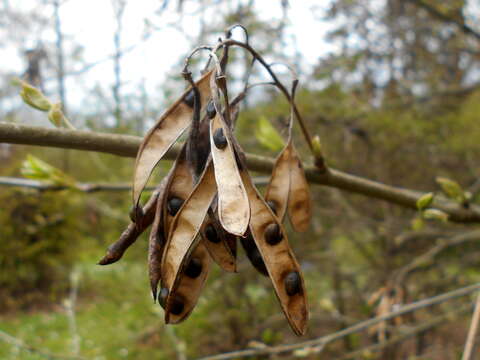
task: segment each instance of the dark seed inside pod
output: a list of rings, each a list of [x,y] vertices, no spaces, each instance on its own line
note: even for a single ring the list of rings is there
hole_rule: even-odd
[[[185,104],[192,108],[193,108],[194,104],[194,97],[195,99],[194,91],[195,90],[191,89],[184,98],[183,100]]]
[[[275,215],[277,215],[277,206],[276,202],[272,200],[268,200],[267,203],[267,204]]]
[[[275,223],[270,223],[265,229],[265,238],[266,242],[270,245],[275,245],[279,243],[282,240],[283,236],[281,231],[279,225]]]
[[[133,206],[133,204],[129,212],[129,214],[130,220],[134,223],[138,221],[143,215],[143,208],[139,206]]]
[[[173,197],[168,200],[167,208],[168,212],[171,216],[175,216],[178,211],[182,205],[184,201],[185,200],[175,197]]]
[[[184,304],[180,299],[176,298],[172,301],[172,303],[170,307],[170,313],[174,314],[175,315],[179,315],[183,312],[184,308]]]
[[[261,255],[257,247],[255,249],[251,251],[250,256],[249,256],[252,263],[259,272],[266,276],[268,276],[268,271]]]
[[[209,119],[213,119],[215,117],[216,113],[216,110],[213,101],[210,101],[207,106],[206,111],[206,113]]]
[[[292,296],[300,292],[301,290],[301,281],[299,273],[296,271],[292,271],[286,276],[284,281],[285,289],[288,295]]]
[[[219,243],[221,240],[218,236],[217,232],[215,228],[212,224],[208,224],[210,225],[207,225],[204,232],[206,237],[210,242],[215,243]]]
[[[185,275],[191,278],[196,278],[201,274],[202,270],[202,265],[201,261],[197,258],[192,258],[187,266],[185,270]]]
[[[168,288],[163,287],[160,291],[158,297],[158,301],[161,307],[164,308],[165,308],[166,302],[166,300],[168,296],[169,291]]]
[[[222,128],[218,128],[214,133],[213,138],[215,146],[220,149],[224,149],[227,145],[227,140],[223,132],[223,130]]]

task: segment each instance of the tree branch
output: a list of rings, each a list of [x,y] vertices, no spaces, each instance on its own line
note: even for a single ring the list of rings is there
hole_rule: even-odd
[[[0,142],[15,144],[33,145],[100,152],[127,157],[135,157],[142,138],[136,136],[98,133],[86,131],[47,128],[0,122]],[[368,197],[375,198],[416,210],[416,202],[423,193],[407,189],[387,185],[371,180],[329,168],[327,172],[320,172],[317,168],[310,166],[305,169],[309,182],[337,188],[364,195]],[[450,221],[464,223],[480,223],[480,210],[479,206],[471,205],[468,210],[453,201],[443,200],[437,198],[432,206],[447,213]],[[251,170],[263,173],[270,173],[274,163],[273,159],[248,153],[247,164]],[[174,160],[181,146],[176,145],[167,152],[165,159]]]
[[[478,40],[480,40],[480,34],[470,27],[456,19],[449,16],[443,13],[431,5],[427,3],[423,0],[407,0],[425,10],[431,15],[444,22],[453,24],[455,25],[466,34],[474,36]]]

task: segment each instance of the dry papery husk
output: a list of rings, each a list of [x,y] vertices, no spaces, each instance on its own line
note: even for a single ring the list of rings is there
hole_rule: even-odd
[[[175,198],[183,201],[188,198],[194,187],[192,173],[186,158],[186,145],[184,145],[172,169],[172,175],[168,182],[166,195],[163,200],[164,233],[166,238],[168,236],[174,216],[168,211],[168,200]],[[229,238],[221,227],[217,225],[218,221],[213,216],[213,212],[209,210],[210,215],[207,216],[202,227],[203,231],[201,232],[202,236],[205,240],[204,244],[214,261],[224,270],[230,272],[236,271],[236,264],[235,257],[230,247]],[[220,241],[216,243],[208,240],[204,233],[205,227],[213,223],[215,229]],[[216,203],[213,200],[212,205]]]
[[[137,207],[140,196],[153,170],[156,165],[184,131],[190,124],[193,114],[193,104],[189,101],[184,101],[189,99],[192,93],[192,89],[190,86],[183,94],[160,118],[151,130],[147,134],[141,144],[136,159],[134,171],[133,190],[133,204]],[[211,70],[202,76],[196,84],[200,94],[201,103],[204,107],[207,104],[210,97],[210,81]]]
[[[162,261],[162,288],[168,289],[168,295],[166,301],[166,313],[165,317],[167,324],[169,321],[170,308],[176,298],[176,291],[180,283],[181,271],[193,251],[201,240],[201,236],[197,236],[207,214],[208,210],[216,192],[216,188],[213,165],[209,158],[205,169],[195,187],[174,218],[172,223]]]
[[[298,335],[305,334],[308,317],[308,309],[306,297],[306,292],[302,273],[299,265],[288,242],[287,234],[281,223],[264,200],[254,185],[245,164],[242,164],[240,173],[250,201],[251,213],[251,217],[249,228],[252,236],[264,262],[276,294],[280,302],[283,311],[293,331]],[[268,229],[272,227],[276,227],[281,237],[280,240],[273,245],[267,244],[266,235]],[[286,287],[286,280],[292,274],[296,274],[297,278],[296,287],[296,291],[288,295]],[[236,157],[243,162],[245,157],[238,143],[235,143],[235,150],[240,154]]]
[[[242,236],[248,228],[248,224],[250,220],[250,204],[237,165],[234,152],[231,144],[232,138],[231,133],[222,116],[217,109],[217,115],[211,120],[210,127],[210,134],[211,150],[215,171],[215,177],[218,193],[218,218],[223,228],[228,232],[235,235]],[[223,149],[216,147],[214,139],[215,134],[220,128],[226,140],[226,145]]]

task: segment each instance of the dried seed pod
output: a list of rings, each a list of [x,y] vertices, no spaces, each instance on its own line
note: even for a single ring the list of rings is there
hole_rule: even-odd
[[[208,223],[205,227],[203,233],[206,240],[213,243],[219,243],[222,241],[221,240],[213,224],[212,223]]]
[[[282,308],[293,331],[298,335],[303,335],[306,330],[308,316],[308,312],[305,288],[299,265],[295,258],[294,254],[289,245],[286,233],[278,219],[273,213],[261,196],[255,187],[245,167],[241,174],[243,182],[247,191],[250,202],[251,210],[251,219],[249,227],[254,240],[263,259],[274,288]],[[268,226],[274,223],[279,227],[283,239],[274,246],[267,244],[265,233]],[[286,290],[285,281],[286,277],[293,272],[297,272],[300,278],[299,285],[299,290],[293,295],[289,295]],[[239,145],[235,142],[235,151],[242,151]]]
[[[195,269],[189,269],[189,265],[178,275],[177,283],[171,291],[172,297],[167,292],[166,301],[165,322],[172,324],[178,323],[186,319],[193,310],[197,302],[208,275],[211,264],[211,259],[204,245],[204,241],[200,240],[197,246],[192,252],[191,259],[194,259],[196,264]],[[187,264],[191,264],[191,260]]]
[[[165,309],[166,304],[166,300],[169,292],[167,288],[163,287],[162,287],[159,293],[158,297],[158,301],[161,307]]]
[[[150,198],[143,208],[142,212],[143,214],[141,220],[136,224],[132,222],[128,226],[123,232],[118,240],[109,246],[107,250],[107,254],[97,263],[100,265],[106,265],[111,264],[121,259],[126,250],[130,247],[143,232],[153,222],[155,214],[157,199],[159,195],[159,190],[157,189],[152,194]]]
[[[312,201],[309,189],[309,187],[302,164],[292,143],[290,162],[290,192],[288,200],[288,213],[290,221],[294,229],[299,232],[303,232],[308,229],[312,216]]]
[[[148,132],[139,148],[135,164],[133,186],[133,204],[137,206],[141,194],[154,168],[167,151],[189,125],[191,121],[193,113],[193,108],[185,103],[185,99],[192,89],[189,89],[163,114],[152,129]],[[213,71],[208,71],[196,84],[200,94],[202,104],[206,104],[210,96],[210,77]]]
[[[189,257],[189,255],[201,239],[197,235],[204,221],[213,198],[214,198],[216,190],[212,163],[208,160],[208,165],[197,184],[172,222],[162,262],[162,286],[169,290],[169,299],[167,299],[167,305],[171,296],[174,296],[176,287],[179,282],[181,271]],[[168,318],[166,313],[166,319]]]
[[[215,171],[215,176],[218,192],[218,214],[219,220],[225,230],[232,234],[240,236],[244,234],[248,226],[250,219],[250,207],[246,191],[239,173],[235,156],[231,143],[230,129],[226,125],[222,117],[217,111],[217,116],[210,122],[210,132],[211,150]],[[214,135],[221,128],[228,143],[224,149],[217,148],[215,144]]]
[[[282,223],[286,213],[289,196],[291,179],[290,176],[290,164],[291,142],[288,143],[276,159],[269,184],[268,184],[265,196],[265,200],[269,203],[275,204],[275,213]]]
[[[240,237],[240,241],[244,249],[247,256],[251,263],[258,272],[263,275],[268,277],[268,272],[264,262],[261,255],[249,230],[248,229],[245,237]]]
[[[163,226],[162,205],[165,194],[166,185],[168,181],[169,173],[163,180],[159,188],[159,195],[157,199],[155,215],[149,238],[148,255],[148,269],[149,279],[153,298],[156,302],[158,284],[161,277],[161,264],[165,243],[165,239],[163,231]]]
[[[186,145],[184,145],[181,150],[175,162],[170,171],[171,173],[166,186],[166,194],[163,200],[162,208],[163,210],[163,225],[165,237],[168,237],[169,230],[174,217],[183,203],[182,199],[186,199],[194,188],[193,179],[186,158]],[[182,201],[177,201],[172,199],[177,199]],[[174,200],[171,205],[170,200]]]

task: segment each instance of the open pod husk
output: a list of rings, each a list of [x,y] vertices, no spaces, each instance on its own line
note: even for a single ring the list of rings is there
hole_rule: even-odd
[[[283,311],[293,331],[298,335],[304,335],[308,319],[308,311],[306,291],[302,274],[300,267],[288,242],[287,234],[281,223],[271,210],[255,187],[246,167],[242,166],[241,174],[243,182],[247,191],[251,209],[251,219],[249,227],[252,236],[264,262],[276,294],[280,302]],[[239,153],[238,160],[244,162],[241,147],[235,142],[235,150]],[[273,226],[276,230],[276,240],[273,245],[270,231]],[[288,281],[292,276],[293,274],[296,281],[292,284]]]
[[[162,262],[162,288],[168,289],[168,295],[165,302],[166,306],[166,322],[169,317],[169,309],[175,299],[175,295],[181,276],[182,269],[201,238],[197,236],[204,221],[211,203],[216,193],[216,189],[215,182],[211,160],[209,160],[206,167],[197,184],[176,215],[172,223],[163,257]]]
[[[186,263],[176,281],[178,282],[174,289],[173,296],[169,297],[165,311],[165,322],[168,324],[177,324],[184,320],[190,315],[199,299],[202,290],[205,284],[211,265],[211,259],[204,245],[204,240],[198,240],[196,246],[193,250],[189,259],[187,259]],[[195,273],[195,277],[189,276],[186,272],[189,262],[193,259],[195,259],[196,264],[200,266],[199,272]],[[181,311],[174,312],[176,304],[182,304]]]
[[[140,146],[135,163],[133,185],[133,202],[134,208],[138,206],[140,196],[154,168],[168,150],[189,125],[193,115],[193,105],[189,99],[192,89],[190,86],[184,93],[160,118],[152,129],[146,135]],[[212,70],[202,76],[200,80],[196,82],[196,86],[200,92],[201,104],[206,105],[210,96],[210,77]]]
[[[308,228],[310,224],[312,216],[312,201],[308,183],[305,174],[303,166],[296,150],[292,142],[291,146],[290,161],[290,190],[288,200],[288,215],[293,228],[298,232],[305,232]]]
[[[247,194],[240,175],[232,145],[232,138],[230,130],[217,109],[217,115],[211,120],[210,127],[210,136],[211,150],[215,171],[215,176],[218,192],[218,218],[223,228],[228,232],[235,235],[242,236],[248,228],[248,224],[250,220],[250,206]],[[221,130],[223,135],[224,147],[219,149],[218,145],[218,140],[215,139]]]

